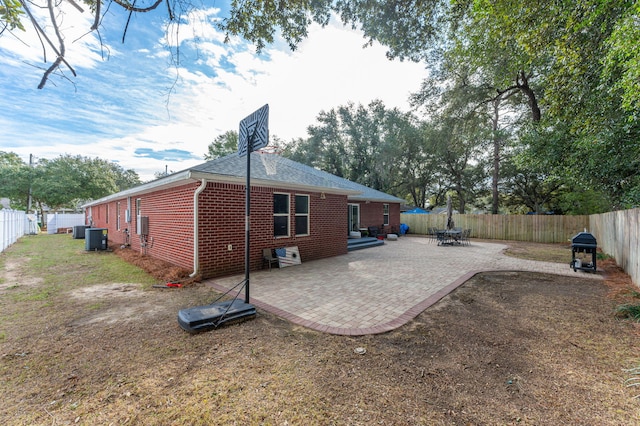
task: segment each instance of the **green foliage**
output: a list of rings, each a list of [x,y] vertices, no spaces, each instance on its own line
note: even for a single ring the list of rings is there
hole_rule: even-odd
[[[2,190],[0,197],[6,197],[10,199],[12,208],[26,210],[28,199],[30,182],[35,178],[36,170],[26,165],[17,154],[4,152],[0,151],[0,187]]]
[[[76,201],[100,198],[117,191],[115,171],[106,160],[95,159],[79,156],[64,155],[52,160],[41,159],[42,172],[34,181],[33,194],[36,199],[52,208],[57,208],[70,205]]]
[[[208,147],[208,152],[204,154],[204,159],[208,161],[237,152],[238,148],[238,131],[230,130],[221,135],[217,136],[213,142]]]
[[[2,196],[9,197],[15,205],[26,209],[28,195],[30,190],[35,204],[43,204],[55,209],[63,207],[75,208],[78,202],[88,200],[100,198],[115,192],[140,184],[140,180],[136,172],[132,170],[125,170],[120,166],[106,160],[77,156],[64,155],[54,159],[41,159],[37,164],[30,166],[24,163],[15,153],[0,153],[0,180],[3,190]]]
[[[24,27],[21,21],[25,15],[19,0],[0,0],[0,36],[7,27],[9,30],[18,29],[24,31]]]
[[[230,14],[218,24],[219,29],[225,32],[227,41],[231,35],[239,35],[255,44],[259,52],[267,45],[273,42],[276,29],[280,30],[282,36],[288,43],[292,50],[307,36],[307,28],[313,21],[326,25],[330,17],[332,0],[317,0],[310,2],[304,1],[286,0],[279,2],[256,0],[231,0]]]
[[[535,0],[482,0],[466,1],[420,0],[394,1],[326,0],[296,1],[231,0],[229,14],[216,24],[228,37],[240,36],[255,44],[259,51],[281,35],[293,50],[307,36],[308,26],[315,22],[325,26],[333,16],[363,32],[368,44],[378,41],[388,48],[387,57],[425,61],[431,78],[412,99],[419,107],[430,101],[427,132],[416,131],[415,120],[403,118],[400,112],[389,113],[385,108],[345,106],[321,113],[317,124],[310,127],[310,138],[287,147],[284,152],[293,158],[378,189],[398,193],[419,204],[454,187],[461,204],[486,193],[483,170],[492,170],[493,210],[497,210],[497,188],[507,183],[499,168],[517,144],[523,151],[518,173],[510,176],[538,192],[532,205],[552,205],[565,211],[600,211],[607,202],[612,210],[640,205],[640,56],[640,3],[636,0],[598,0],[542,2]],[[39,182],[38,195],[56,204],[69,202],[60,195],[62,185],[82,193],[74,178],[51,183],[41,175],[65,169],[61,163],[58,168],[29,171],[14,164],[15,182],[9,182],[1,170],[0,175],[12,199],[26,201],[25,182]],[[10,29],[20,27],[28,4],[13,0],[0,0],[0,25]],[[227,132],[210,145],[207,160],[231,152],[233,132]],[[114,184],[112,175],[85,192],[97,194]],[[496,124],[495,117],[510,117],[512,122]],[[195,6],[186,1],[177,8],[184,11]],[[95,14],[97,2],[83,0]],[[402,157],[401,152],[415,152],[415,159]],[[498,100],[503,104],[492,112],[490,106]],[[521,140],[509,139],[510,134],[520,134]],[[121,190],[130,180],[114,185]],[[513,191],[505,196],[515,201]],[[579,195],[565,195],[574,189]],[[127,9],[130,3],[117,3]],[[168,20],[180,19],[172,14]]]
[[[283,154],[292,159],[384,192],[396,192],[410,176],[402,176],[401,172],[412,167],[403,159],[403,153],[406,149],[417,150],[410,145],[418,143],[421,137],[412,116],[394,109],[388,110],[381,101],[373,101],[368,106],[350,104],[321,112],[317,118],[318,123],[308,127],[309,139],[299,140],[288,145]],[[403,185],[407,189],[411,185]]]
[[[616,316],[620,318],[626,318],[631,319],[636,321],[640,321],[640,305],[636,304],[625,304],[619,305],[616,309]]]
[[[605,60],[604,77],[612,80],[611,90],[619,91],[622,99],[622,106],[628,111],[636,113],[640,111],[640,26],[640,2],[636,2],[634,6],[624,11],[621,19],[617,22],[606,43],[608,50]]]
[[[551,206],[551,210],[562,212],[563,214],[576,215],[585,215],[601,213],[609,211],[611,206],[611,201],[607,194],[593,189],[576,188],[572,188],[560,194],[557,201],[557,208]]]

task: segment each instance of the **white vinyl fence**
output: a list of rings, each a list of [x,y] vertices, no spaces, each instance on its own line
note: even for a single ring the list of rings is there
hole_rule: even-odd
[[[77,226],[85,225],[85,215],[81,213],[75,214],[53,213],[55,214],[47,214],[47,234],[57,234],[59,229],[68,229]]]
[[[25,212],[5,209],[1,209],[0,212],[0,252],[3,252],[7,248],[14,243],[21,237],[28,233],[30,227],[28,218]]]

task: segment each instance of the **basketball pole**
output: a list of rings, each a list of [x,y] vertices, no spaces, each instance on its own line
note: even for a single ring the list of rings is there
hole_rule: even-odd
[[[251,197],[250,192],[251,158],[251,154],[253,150],[252,146],[256,132],[257,126],[255,126],[247,144],[246,183],[245,222],[245,303],[250,304],[250,211]]]

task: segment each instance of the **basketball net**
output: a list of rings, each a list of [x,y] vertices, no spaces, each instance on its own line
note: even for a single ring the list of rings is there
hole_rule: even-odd
[[[277,174],[277,158],[275,155],[263,152],[262,151],[260,157],[263,165],[264,165],[267,175],[271,176]]]

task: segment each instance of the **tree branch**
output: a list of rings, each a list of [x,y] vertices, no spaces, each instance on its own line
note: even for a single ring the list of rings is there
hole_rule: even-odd
[[[156,8],[161,4],[163,0],[156,0],[156,2],[150,6],[145,8],[139,8],[135,7],[135,2],[131,4],[122,0],[113,0],[114,2],[122,7],[126,10],[133,12],[148,12],[155,9]]]
[[[60,45],[60,50],[55,46],[38,23],[24,0],[19,0],[23,8],[28,15],[38,34],[42,36],[49,46],[53,49],[57,56],[57,58],[49,69],[45,73],[37,89],[42,89],[46,83],[49,75],[62,63],[66,65],[75,77],[76,76],[76,72],[64,58],[65,49],[64,40],[61,36],[54,12],[54,5],[51,0],[48,0],[47,7],[49,10],[50,16],[55,33]],[[46,49],[45,51],[45,63],[46,61]]]

